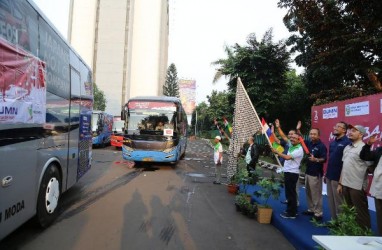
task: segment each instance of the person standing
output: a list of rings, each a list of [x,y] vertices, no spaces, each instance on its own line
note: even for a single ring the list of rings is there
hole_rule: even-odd
[[[212,183],[217,184],[221,184],[221,178],[223,154],[223,148],[221,142],[221,138],[220,136],[216,136],[215,139],[214,154],[215,172],[215,181]]]
[[[333,128],[333,136],[336,136],[335,140],[330,143],[329,148],[329,152],[328,163],[326,171],[324,175],[324,181],[327,185],[327,193],[330,211],[332,219],[336,219],[340,211],[340,206],[343,202],[343,196],[337,192],[338,183],[342,169],[343,165],[342,159],[343,153],[344,148],[352,142],[349,139],[346,135],[347,129],[348,128],[346,123],[341,121],[336,124]]]
[[[287,154],[288,152],[289,147],[292,146],[290,139],[290,137],[294,134],[296,134],[301,135],[300,131],[299,133],[301,126],[301,121],[298,121],[296,127],[296,129],[293,129],[289,130],[288,135],[286,136],[281,127],[281,125],[279,119],[276,119],[275,122],[275,127],[277,128],[278,132],[281,137],[283,142],[280,141],[275,135],[276,142],[280,144],[280,145],[283,144],[284,150],[283,154]],[[299,180],[297,180],[296,186],[297,202],[297,206],[299,206]],[[281,157],[279,157],[279,160],[283,167],[285,161],[286,160]],[[288,200],[287,199],[285,200],[280,202],[287,205]]]
[[[350,130],[349,137],[352,143],[345,147],[343,154],[343,167],[338,184],[337,191],[342,194],[347,205],[351,207],[355,207],[356,213],[356,222],[361,226],[369,229],[371,228],[367,197],[365,190],[366,190],[367,186],[367,169],[371,162],[364,161],[360,157],[361,150],[365,144],[362,140],[363,135],[366,134],[366,129],[360,125],[354,125],[356,126],[349,125]]]
[[[382,236],[382,157],[381,159],[382,151],[382,147],[378,147],[373,151],[371,151],[371,147],[376,140],[376,135],[372,135],[367,143],[363,147],[360,153],[360,159],[368,161],[373,161],[376,166],[375,170],[374,170],[372,183],[370,189],[370,194],[374,197],[376,210],[377,226],[379,236]]]
[[[312,128],[309,133],[309,139],[306,143],[310,153],[308,159],[305,178],[306,195],[308,208],[309,209],[303,212],[304,215],[313,215],[316,220],[322,220],[323,213],[322,202],[322,193],[323,163],[326,162],[327,154],[327,149],[325,145],[321,142],[320,137],[320,130],[317,128]]]
[[[245,162],[246,160],[248,174],[251,174],[251,171],[254,171],[259,158],[259,151],[256,144],[254,143],[254,139],[252,136],[248,138],[248,143],[249,145],[247,151],[245,155]]]
[[[273,153],[278,154],[276,155],[285,159],[284,166],[284,173],[285,191],[286,199],[288,200],[287,205],[287,210],[283,213],[279,215],[282,217],[288,219],[295,219],[297,214],[297,199],[296,184],[298,180],[299,176],[299,171],[302,158],[304,154],[303,149],[299,141],[299,135],[294,134],[289,137],[291,144],[286,155],[282,153],[271,147]]]

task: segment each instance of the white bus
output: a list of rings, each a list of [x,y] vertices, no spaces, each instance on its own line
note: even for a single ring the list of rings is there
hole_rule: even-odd
[[[91,165],[92,136],[91,131],[91,117],[93,100],[91,72],[89,68],[73,49],[69,46],[49,21],[31,0],[0,0],[0,240],[36,214],[37,220],[42,227],[48,227],[58,215],[61,194],[75,184],[89,169]]]

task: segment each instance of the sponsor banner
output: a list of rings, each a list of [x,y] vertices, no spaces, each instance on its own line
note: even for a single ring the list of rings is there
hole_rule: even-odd
[[[369,101],[363,101],[365,102],[361,102],[348,104],[345,105],[345,116],[353,116],[368,115],[369,113]]]
[[[323,108],[323,119],[327,119],[336,118],[338,117],[338,108],[337,106],[333,106],[335,107]]]

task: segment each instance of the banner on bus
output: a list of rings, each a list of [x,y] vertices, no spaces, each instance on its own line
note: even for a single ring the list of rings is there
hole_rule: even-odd
[[[45,72],[45,63],[24,50],[18,47],[11,46],[6,40],[0,38],[0,124],[21,123],[37,123],[41,124],[45,123],[46,111],[46,95]]]

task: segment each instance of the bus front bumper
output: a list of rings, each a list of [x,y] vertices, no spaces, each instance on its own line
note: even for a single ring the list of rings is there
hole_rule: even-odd
[[[123,159],[131,161],[148,162],[176,162],[178,159],[178,154],[177,149],[174,149],[168,152],[161,151],[139,150],[132,150],[129,148],[123,145],[122,150]]]

